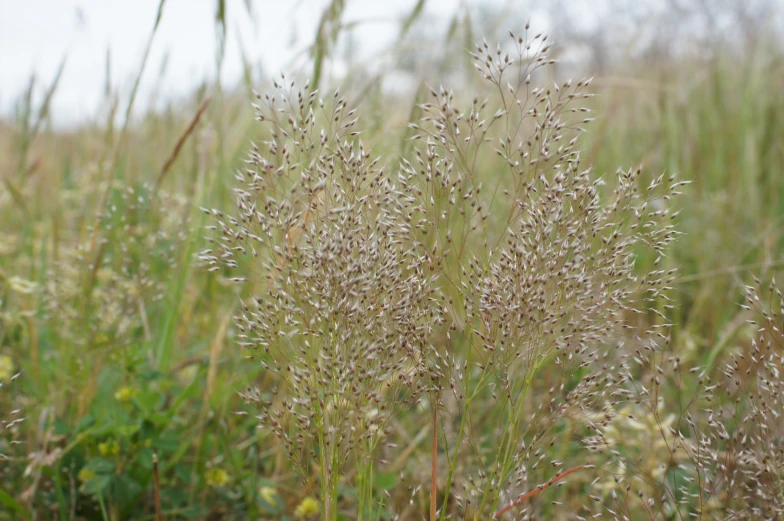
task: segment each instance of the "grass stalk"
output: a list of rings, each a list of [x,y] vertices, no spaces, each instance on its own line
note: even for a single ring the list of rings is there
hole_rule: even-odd
[[[438,398],[434,396],[433,403],[432,427],[433,429],[431,455],[431,469],[430,504],[430,520],[435,521],[437,513],[437,486],[438,464]]]
[[[533,497],[552,485],[565,478],[569,475],[581,469],[585,465],[579,465],[564,472],[556,474],[554,477],[547,482],[538,486],[534,489],[524,494],[505,507],[496,512],[494,516],[494,519],[500,518],[505,513],[529,499]]]

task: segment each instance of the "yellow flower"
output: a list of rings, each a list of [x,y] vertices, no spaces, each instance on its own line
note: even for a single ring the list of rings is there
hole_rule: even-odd
[[[0,382],[7,381],[11,379],[14,373],[14,366],[13,359],[8,355],[0,355]]]
[[[221,487],[227,484],[229,479],[228,473],[223,469],[218,467],[214,467],[207,470],[205,474],[205,480],[207,485],[213,487]]]
[[[121,402],[127,403],[131,401],[138,393],[138,389],[128,386],[124,386],[117,391],[114,395],[115,399]]]
[[[309,517],[314,515],[319,512],[319,504],[315,498],[308,496],[302,500],[295,510],[295,516],[301,519]]]
[[[262,499],[269,504],[274,505],[275,503],[275,498],[278,494],[277,490],[272,487],[265,486],[260,488],[259,492]]]
[[[109,440],[103,443],[99,443],[98,448],[101,455],[106,456],[114,456],[120,453],[120,447],[118,442],[114,440]]]
[[[95,477],[96,476],[95,472],[85,467],[80,470],[78,474],[78,478],[81,482],[85,482]]]

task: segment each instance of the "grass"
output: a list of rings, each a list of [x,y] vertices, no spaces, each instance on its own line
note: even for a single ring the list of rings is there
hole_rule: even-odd
[[[714,305],[715,301],[739,301],[737,285],[753,271],[770,275],[781,265],[782,236],[777,230],[782,214],[782,182],[775,174],[784,158],[784,148],[772,137],[782,123],[776,103],[766,91],[768,86],[781,81],[777,55],[757,50],[744,65],[746,72],[741,72],[736,64],[718,59],[702,66],[700,75],[685,77],[689,64],[663,64],[659,76],[668,80],[651,79],[652,92],[635,93],[627,88],[608,86],[607,94],[613,101],[607,108],[607,123],[600,123],[602,130],[591,136],[597,169],[611,171],[615,165],[642,161],[649,172],[669,171],[694,181],[689,193],[689,202],[682,211],[681,228],[688,238],[677,246],[676,259],[680,269],[680,316],[676,322],[680,335],[705,352],[716,345],[740,310],[734,306]],[[641,128],[640,119],[648,121],[646,128]]]
[[[276,294],[262,273],[249,271],[244,288],[229,283],[227,269],[209,271],[196,255],[211,247],[205,227],[214,223],[199,208],[231,209],[235,205],[231,172],[245,167],[248,143],[268,141],[270,133],[254,120],[250,92],[226,93],[213,84],[203,87],[191,100],[116,128],[116,112],[132,112],[133,95],[119,107],[116,93],[108,93],[106,120],[64,132],[51,128],[49,104],[58,87],[59,72],[39,107],[27,96],[19,101],[16,120],[0,122],[0,208],[0,371],[0,454],[0,519],[156,519],[156,498],[159,494],[163,518],[288,519],[317,515],[318,504],[328,505],[331,518],[369,518],[419,519],[427,516],[491,516],[512,504],[541,519],[587,514],[585,509],[626,507],[634,518],[681,518],[698,508],[696,499],[668,511],[656,493],[699,494],[704,517],[722,517],[715,504],[730,505],[719,486],[713,496],[689,484],[697,475],[671,447],[677,441],[666,427],[711,432],[715,425],[690,409],[711,393],[703,389],[730,373],[737,382],[715,408],[727,418],[718,424],[741,433],[748,411],[765,411],[757,400],[732,409],[735,396],[757,397],[756,383],[739,368],[763,359],[757,329],[775,340],[768,301],[742,289],[775,275],[784,261],[782,184],[784,108],[778,99],[784,83],[781,49],[747,48],[741,58],[683,59],[654,64],[622,64],[616,70],[635,81],[599,76],[590,88],[599,95],[586,102],[597,118],[581,138],[582,160],[612,184],[617,170],[645,165],[638,181],[643,188],[663,173],[693,182],[679,202],[678,229],[685,233],[658,267],[655,254],[640,248],[636,274],[678,267],[669,303],[659,298],[655,307],[672,324],[671,339],[652,355],[626,347],[628,372],[649,390],[603,411],[597,401],[582,412],[610,416],[597,439],[585,444],[584,419],[561,418],[540,432],[516,433],[512,427],[528,423],[564,377],[549,365],[508,384],[527,398],[507,411],[491,390],[503,388],[504,378],[475,391],[464,404],[448,388],[462,371],[446,363],[454,349],[476,354],[481,339],[465,332],[435,329],[444,393],[422,388],[381,426],[388,439],[371,442],[346,479],[330,479],[324,459],[290,464],[285,434],[259,428],[258,414],[238,393],[265,401],[275,379],[238,344],[244,334],[232,317],[243,314],[241,296]],[[399,154],[415,162],[417,147],[407,126],[428,114],[404,96],[388,98],[372,89],[363,92],[362,106],[372,106],[361,141],[393,169]],[[485,205],[503,162],[490,146],[477,151]],[[323,34],[325,48],[314,48],[314,68],[325,93],[323,68],[337,34]],[[447,227],[435,226],[421,240],[447,244]],[[519,446],[533,438],[547,441],[528,452],[530,459],[515,459]],[[659,325],[654,312],[628,321],[642,330]],[[491,221],[483,240],[499,239],[504,223]],[[322,18],[331,27],[339,22],[342,2]],[[312,438],[326,450],[324,424],[317,424]],[[444,256],[445,266],[468,266],[466,259]],[[452,230],[466,229],[469,222],[454,214]],[[338,405],[318,413],[341,420]],[[782,513],[757,509],[752,515],[766,519]],[[782,477],[781,468],[764,479],[767,485]],[[342,473],[337,451],[327,461]],[[481,239],[467,248],[481,258]],[[437,255],[429,250],[420,257],[433,264]],[[471,490],[481,490],[480,498],[468,503]],[[498,479],[515,485],[502,492]],[[778,441],[756,433],[770,447]],[[425,88],[417,103],[432,99]],[[395,287],[373,289],[384,296]]]

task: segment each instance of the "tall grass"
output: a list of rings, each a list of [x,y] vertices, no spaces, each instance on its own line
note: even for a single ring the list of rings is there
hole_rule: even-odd
[[[675,319],[679,342],[700,363],[714,359],[728,345],[744,323],[744,313],[730,302],[740,303],[739,282],[748,281],[751,271],[768,277],[781,267],[783,239],[780,229],[784,186],[778,172],[784,162],[784,146],[775,138],[784,123],[778,102],[771,89],[783,82],[780,54],[774,48],[749,48],[742,64],[720,56],[707,62],[681,62],[657,64],[631,81],[611,78],[599,83],[600,112],[604,114],[596,132],[589,134],[588,158],[601,171],[611,172],[618,165],[643,163],[648,171],[676,172],[693,183],[680,216],[681,228],[688,238],[676,246],[673,263],[680,268],[678,313]]]
[[[286,440],[262,428],[237,391],[269,401],[269,376],[236,345],[246,333],[232,322],[250,293],[277,296],[263,277],[242,292],[219,271],[208,271],[195,262],[196,253],[210,247],[203,226],[213,224],[198,208],[229,209],[235,204],[230,172],[244,171],[248,142],[269,142],[271,134],[255,123],[249,94],[226,95],[208,84],[189,101],[115,129],[113,115],[132,106],[132,97],[119,108],[109,92],[107,120],[64,132],[51,128],[49,104],[57,89],[59,74],[50,82],[43,103],[34,107],[32,94],[19,101],[16,120],[0,122],[0,229],[0,451],[0,519],[155,519],[153,455],[158,457],[164,518],[286,519],[314,515],[312,496],[321,496],[329,514],[355,519],[358,504],[364,517],[414,519],[428,516],[435,497],[440,517],[490,515],[506,504],[517,503],[503,514],[553,518],[628,510],[629,517],[683,518],[700,508],[703,516],[721,517],[722,494],[689,502],[698,489],[678,486],[697,476],[730,475],[694,465],[667,447],[677,441],[668,428],[687,433],[690,420],[704,433],[717,427],[688,407],[692,396],[704,398],[708,379],[738,378],[750,397],[766,381],[749,378],[742,369],[749,359],[762,360],[753,347],[758,326],[746,322],[771,308],[751,292],[748,308],[741,307],[750,271],[767,280],[782,263],[782,187],[784,106],[779,102],[784,72],[779,49],[754,48],[737,61],[729,54],[710,61],[672,59],[638,74],[634,62],[617,70],[635,80],[599,76],[590,87],[599,95],[587,101],[597,118],[582,138],[581,161],[606,177],[603,198],[615,187],[616,171],[645,166],[636,182],[642,190],[663,172],[692,182],[675,222],[685,235],[663,261],[640,248],[636,274],[679,268],[668,302],[659,299],[657,310],[672,324],[671,339],[654,355],[619,346],[625,369],[651,393],[640,395],[640,387],[624,389],[625,404],[594,403],[585,409],[601,420],[601,436],[589,437],[567,415],[520,459],[506,458],[527,438],[505,423],[496,390],[503,389],[503,378],[477,395],[470,411],[461,409],[461,393],[450,390],[473,377],[445,350],[423,371],[445,385],[440,401],[429,381],[417,394],[419,407],[404,399],[382,425],[340,415],[342,401],[324,408],[340,425],[384,428],[386,443],[371,446],[377,465],[369,467],[361,457],[347,480],[331,481],[325,464],[290,465]],[[428,111],[415,103],[441,108],[443,99],[390,97],[372,89],[363,93],[373,113],[361,136],[363,146],[384,158],[374,168],[395,169],[394,156],[433,162],[432,151],[411,140]],[[536,417],[535,403],[547,409],[559,373],[544,371],[511,383],[530,395],[510,417]],[[509,187],[498,185],[495,172],[507,167],[491,146],[477,147],[483,185],[474,187],[477,204]],[[434,243],[447,244],[447,225],[423,230],[422,269],[440,261],[455,270],[456,245],[432,251]],[[745,466],[735,478],[749,492],[757,479],[774,498],[781,473],[755,478],[753,455],[735,446]],[[728,431],[755,418],[739,408],[727,412],[739,395],[732,389],[729,397],[715,392]],[[475,216],[491,246],[504,234],[504,222]],[[475,320],[495,320],[501,332],[506,321],[493,315],[520,294],[520,287]],[[477,278],[513,288],[505,263]],[[605,454],[616,466],[571,470],[589,462],[583,451]],[[434,345],[441,346],[469,341],[462,331],[448,331]],[[470,221],[455,213],[449,221],[460,230],[470,230]],[[776,338],[775,322],[764,315],[765,339]],[[771,419],[764,442],[776,447],[775,423]],[[668,508],[660,499],[664,492],[682,496]],[[656,326],[650,315],[628,325]],[[776,512],[757,509],[751,514],[770,519]],[[775,374],[775,367],[766,361],[760,375]],[[483,261],[481,239],[471,250]],[[411,317],[411,331],[417,332],[421,318]],[[616,456],[618,440],[624,440],[625,452]],[[433,463],[437,469],[435,491],[431,485]],[[472,103],[457,93],[454,104]],[[394,295],[393,288],[381,287],[377,293]],[[316,439],[326,424],[314,424]]]

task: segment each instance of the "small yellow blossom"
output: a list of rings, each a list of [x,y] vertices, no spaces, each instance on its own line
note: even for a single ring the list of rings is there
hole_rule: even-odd
[[[227,484],[229,480],[229,476],[227,472],[223,469],[218,467],[214,467],[207,470],[205,474],[205,480],[207,485],[213,487],[221,487]]]
[[[114,440],[109,440],[103,443],[99,443],[98,448],[102,456],[113,456],[118,455],[120,451],[120,447],[118,442]]]
[[[80,470],[78,474],[78,478],[81,482],[85,482],[95,477],[96,476],[95,472],[85,467]]]
[[[303,499],[297,507],[295,511],[295,517],[302,519],[315,515],[319,512],[319,504],[315,498],[308,496]]]
[[[115,399],[121,402],[127,403],[131,401],[138,393],[138,389],[128,386],[124,386],[117,391],[114,395]]]
[[[0,382],[5,381],[9,381],[12,377],[15,371],[13,360],[9,355],[0,355]]]
[[[259,493],[263,500],[269,504],[274,505],[275,503],[275,498],[278,494],[277,488],[265,486],[260,488]]]

